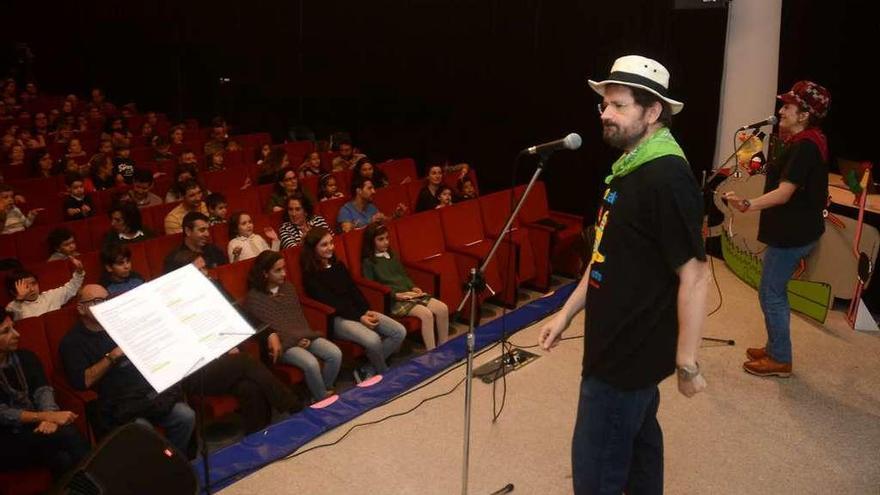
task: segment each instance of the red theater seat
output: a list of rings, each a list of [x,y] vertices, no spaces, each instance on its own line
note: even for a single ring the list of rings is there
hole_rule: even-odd
[[[583,262],[577,246],[582,241],[583,217],[549,210],[545,186],[543,182],[539,181],[535,185],[523,205],[518,215],[519,220],[527,227],[552,232],[552,243],[551,258],[554,270],[575,277],[579,276],[583,268]],[[526,186],[519,186],[515,190],[518,199],[523,193]],[[549,222],[560,227],[550,226]]]
[[[389,181],[389,185],[401,185],[409,181],[414,181],[419,179],[415,162],[412,158],[404,158],[400,159],[390,160],[377,165],[380,170],[385,173]]]
[[[531,279],[531,285],[545,292],[549,287],[551,273],[550,264],[550,235],[546,230],[531,229],[521,226],[519,221],[515,218],[511,226],[511,230],[508,236],[516,247],[520,273],[528,273],[530,269],[534,276],[525,278]],[[479,197],[479,203],[483,221],[488,236],[493,239],[499,236],[511,211],[511,202],[514,197],[513,190],[506,190]]]

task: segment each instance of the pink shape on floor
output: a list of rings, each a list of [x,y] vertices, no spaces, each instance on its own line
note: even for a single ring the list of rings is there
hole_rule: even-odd
[[[378,383],[383,379],[382,375],[378,374],[370,378],[361,382],[356,386],[362,388],[369,387]]]
[[[310,406],[313,409],[322,409],[336,402],[340,397],[336,394],[328,397],[320,401],[315,403]]]

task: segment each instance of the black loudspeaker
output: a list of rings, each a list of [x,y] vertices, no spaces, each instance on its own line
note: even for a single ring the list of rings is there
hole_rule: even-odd
[[[197,478],[189,462],[165,439],[148,426],[133,422],[118,428],[107,435],[77,469],[66,476],[54,493],[66,495],[120,495],[149,494],[172,495],[196,495],[199,490]]]
[[[674,0],[674,9],[679,10],[705,9],[726,8],[731,0]]]

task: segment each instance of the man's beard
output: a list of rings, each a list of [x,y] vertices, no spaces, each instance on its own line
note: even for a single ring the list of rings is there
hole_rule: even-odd
[[[643,138],[646,134],[648,129],[647,126],[643,126],[635,132],[624,133],[626,131],[614,124],[603,125],[603,140],[609,145],[620,150],[629,151],[633,149]],[[608,131],[612,131],[611,135]]]

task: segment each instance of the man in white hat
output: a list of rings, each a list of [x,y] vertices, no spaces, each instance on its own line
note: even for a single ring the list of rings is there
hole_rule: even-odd
[[[684,105],[668,96],[669,73],[660,63],[644,57],[631,55],[616,59],[608,78],[602,82],[589,81],[589,85],[603,98],[599,106],[604,142],[624,152],[612,166],[598,217],[592,258],[586,273],[560,312],[540,329],[539,344],[548,351],[555,346],[576,312],[585,309],[585,337],[581,392],[572,447],[573,483],[576,494],[622,493],[659,494],[663,492],[663,459],[662,434],[656,415],[659,403],[658,383],[677,370],[679,391],[689,398],[707,386],[697,363],[709,276],[701,233],[702,197],[684,154],[668,128],[672,118]]]

